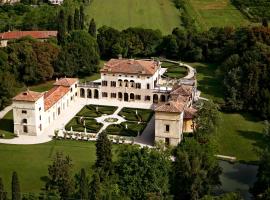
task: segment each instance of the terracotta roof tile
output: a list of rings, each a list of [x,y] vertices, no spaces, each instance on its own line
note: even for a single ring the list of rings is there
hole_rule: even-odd
[[[195,115],[196,117],[197,110],[194,108],[192,107],[188,107],[190,108],[186,108],[184,112],[184,118],[187,119],[193,119],[194,117]]]
[[[23,37],[30,36],[36,39],[46,39],[52,37],[56,37],[57,35],[57,31],[10,31],[12,32],[8,32],[0,33],[0,39],[5,40],[18,39]]]
[[[52,88],[52,89],[45,93],[44,98],[44,107],[45,111],[52,107],[52,106],[60,100],[63,96],[69,92],[69,88],[64,86],[56,86]]]
[[[159,66],[157,61],[152,61],[154,60],[148,61],[144,60],[124,59],[111,59],[106,63],[105,63],[103,68],[99,71],[101,72],[110,73],[120,73],[135,74],[139,74],[152,75],[158,70]]]
[[[62,78],[60,79],[53,84],[56,86],[63,86],[68,87],[72,85],[78,81],[78,79],[76,78]]]
[[[18,101],[27,101],[34,102],[36,101],[43,96],[43,93],[36,92],[27,90],[28,91],[22,92],[13,98],[13,100]]]
[[[185,105],[185,103],[176,101],[170,101],[165,103],[159,104],[157,105],[155,109],[155,111],[166,112],[180,113],[183,112]]]
[[[187,85],[179,85],[175,87],[174,87],[171,93],[169,94],[173,95],[176,95],[189,96],[192,94],[193,86]]]

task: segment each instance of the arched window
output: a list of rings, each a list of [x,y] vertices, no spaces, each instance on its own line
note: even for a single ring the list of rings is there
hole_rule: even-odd
[[[159,95],[155,94],[153,96],[153,103],[158,103],[158,96]]]
[[[130,100],[134,100],[135,97],[133,93],[131,93],[130,96]]]
[[[120,99],[124,98],[121,96],[123,96],[121,92],[118,92],[118,98]]]
[[[82,87],[80,90],[80,97],[85,98],[85,91]]]
[[[87,91],[87,98],[92,98],[92,92],[89,88]]]
[[[27,124],[27,119],[22,119],[22,123]]]

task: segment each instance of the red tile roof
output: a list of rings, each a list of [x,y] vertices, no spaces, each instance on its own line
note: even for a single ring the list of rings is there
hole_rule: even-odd
[[[32,38],[39,39],[46,39],[52,37],[56,37],[57,35],[57,31],[10,31],[12,32],[8,32],[0,33],[0,38],[1,40],[5,40],[18,39],[27,36],[31,36]]]
[[[183,112],[185,105],[185,103],[184,102],[174,101],[169,101],[169,102],[158,104],[155,109],[155,111],[164,112],[179,113]]]
[[[135,74],[139,74],[152,75],[158,70],[159,66],[157,61],[151,60],[152,61],[147,60],[143,60],[125,59],[110,59],[106,64],[105,62],[104,66],[100,71],[100,72],[111,73],[118,73]]]
[[[25,101],[34,102],[36,101],[43,96],[43,93],[36,92],[27,90],[28,91],[22,92],[13,98],[13,100],[18,101]]]
[[[69,87],[60,86],[56,86],[52,88],[52,89],[45,93],[44,98],[44,109],[45,111],[52,107],[52,106],[60,100],[63,96],[69,92]]]
[[[78,79],[76,78],[62,78],[60,79],[53,84],[56,86],[63,86],[68,87],[72,85],[78,81]]]
[[[196,117],[197,110],[194,108],[192,107],[188,107],[190,108],[186,108],[184,112],[184,118],[187,119],[193,119],[194,117],[195,115]]]
[[[175,87],[174,87],[171,93],[169,94],[172,95],[176,95],[189,96],[191,95],[193,90],[193,86],[187,85],[179,85]]]

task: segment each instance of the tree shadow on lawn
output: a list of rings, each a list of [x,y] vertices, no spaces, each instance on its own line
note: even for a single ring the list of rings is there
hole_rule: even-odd
[[[199,77],[198,78],[198,82],[199,84],[198,89],[202,91],[202,92],[206,94],[214,97],[223,99],[224,97],[223,89],[222,78],[219,74],[216,73],[217,67],[217,66],[212,64],[208,64],[202,65],[204,64],[199,64],[195,66],[196,69]]]
[[[13,124],[13,120],[11,119],[1,119],[0,122],[0,134],[2,130],[3,131],[4,131],[13,133],[14,129]]]
[[[253,141],[252,145],[255,152],[259,154],[260,151],[266,148],[269,148],[270,146],[270,139],[266,138],[265,137],[262,133],[254,131],[247,131],[237,130],[240,136],[251,141]],[[247,161],[249,162],[243,161],[241,160],[240,162],[244,163],[253,164],[257,164],[257,161]]]

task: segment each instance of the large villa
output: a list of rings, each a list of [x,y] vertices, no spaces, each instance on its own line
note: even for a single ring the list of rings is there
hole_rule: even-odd
[[[52,89],[43,93],[34,92],[28,90],[19,94],[13,98],[14,133],[20,137],[20,135],[39,136],[43,134],[45,128],[55,121],[62,113],[70,108],[70,105],[81,99],[92,99],[103,104],[106,102],[113,102],[116,106],[120,104],[128,108],[131,104],[143,109],[146,105],[154,111],[153,119],[154,127],[155,141],[162,141],[171,145],[177,145],[183,139],[183,133],[194,131],[193,118],[196,112],[192,105],[197,99],[196,79],[193,77],[181,81],[177,80],[169,84],[167,79],[162,75],[166,72],[166,68],[161,68],[161,62],[156,60],[146,60],[124,59],[120,58],[118,59],[112,59],[107,62],[100,71],[101,78],[95,81],[82,83],[77,78],[62,78],[56,81]]]

